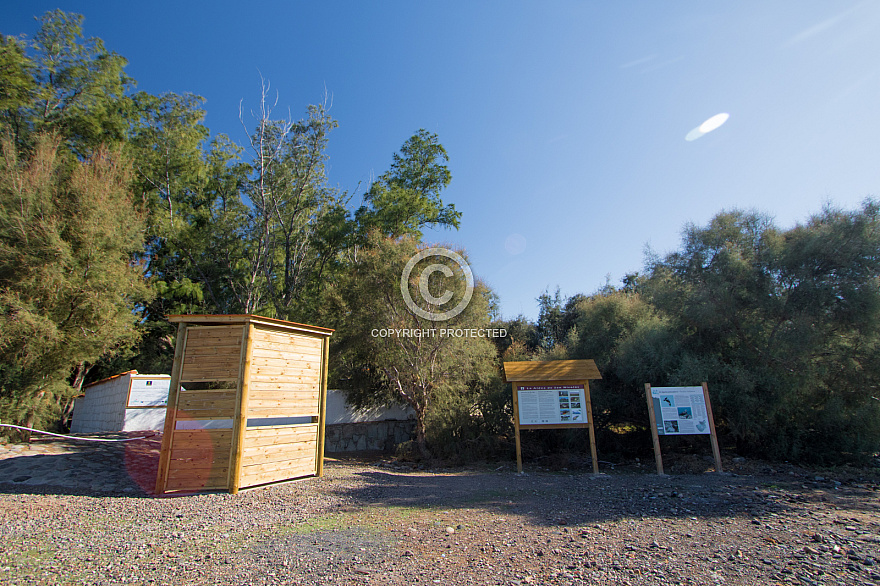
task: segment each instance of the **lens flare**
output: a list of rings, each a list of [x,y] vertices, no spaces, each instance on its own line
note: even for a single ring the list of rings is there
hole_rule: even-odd
[[[705,121],[697,127],[693,129],[686,135],[685,140],[688,141],[693,141],[718,128],[724,124],[729,118],[729,113],[719,113]]]
[[[729,113],[720,113],[710,118],[701,124],[698,128],[702,133],[707,133],[712,131],[718,128],[722,125],[727,121],[729,117]]]

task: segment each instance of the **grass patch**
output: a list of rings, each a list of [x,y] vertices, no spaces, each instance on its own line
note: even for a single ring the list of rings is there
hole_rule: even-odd
[[[354,522],[353,516],[349,514],[332,513],[328,515],[311,518],[305,521],[292,526],[286,527],[283,533],[301,535],[338,530],[347,528],[360,524]]]
[[[420,522],[428,520],[439,512],[449,508],[435,505],[417,506],[391,506],[377,508],[350,510],[343,512],[333,512],[318,516],[291,525],[279,526],[276,531],[279,536],[298,535],[307,535],[355,529],[368,532],[384,532],[392,525],[411,522]]]

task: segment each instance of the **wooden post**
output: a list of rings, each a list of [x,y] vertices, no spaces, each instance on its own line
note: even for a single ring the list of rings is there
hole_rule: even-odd
[[[594,425],[594,419],[591,404],[591,398],[589,384],[589,380],[584,380],[585,406],[585,410],[588,420],[589,426],[588,430],[589,436],[593,471],[594,475],[599,473],[598,460],[595,438]]]
[[[230,450],[228,481],[228,489],[231,494],[237,494],[240,488],[243,448],[247,426],[248,397],[251,359],[253,347],[253,335],[255,327],[251,322],[245,322],[243,329],[243,338],[242,342],[236,405],[234,414],[232,440]]]
[[[167,481],[167,477],[171,456],[173,434],[175,429],[180,382],[182,371],[184,350],[186,345],[187,323],[180,322],[178,326],[178,330],[175,343],[175,351],[166,410],[166,415],[163,430],[162,444],[155,488],[155,493],[159,495],[164,494]]]
[[[513,406],[514,414],[515,436],[515,440],[517,464],[517,472],[522,473],[523,469],[522,462],[521,445],[520,430],[519,425],[520,421],[519,414],[518,397],[519,385],[515,383],[513,385]]]
[[[319,399],[318,435],[316,459],[316,473],[318,477],[323,476],[323,466],[325,439],[326,415],[327,382],[328,372],[329,348],[329,337],[324,337],[322,341],[322,370]]]
[[[715,460],[717,473],[722,473],[723,471],[719,446],[717,438],[712,409],[709,395],[707,382],[703,382],[702,386],[706,409],[710,427],[710,440]]]
[[[645,387],[649,416],[649,424],[651,428],[656,467],[658,475],[664,475],[661,452],[654,408],[651,390],[651,386],[649,383],[645,383]]]

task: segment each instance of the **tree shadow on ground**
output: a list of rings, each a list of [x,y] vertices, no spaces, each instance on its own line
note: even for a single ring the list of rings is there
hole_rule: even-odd
[[[463,472],[444,474],[365,470],[355,473],[365,484],[356,488],[328,488],[354,503],[353,507],[366,509],[380,507],[419,509],[482,509],[488,512],[521,516],[538,525],[581,525],[625,518],[720,518],[734,516],[756,517],[785,511],[792,504],[782,498],[768,498],[768,492],[760,489],[761,480],[727,475],[706,474],[671,476],[626,473],[582,474],[531,473],[523,475],[507,472]]]

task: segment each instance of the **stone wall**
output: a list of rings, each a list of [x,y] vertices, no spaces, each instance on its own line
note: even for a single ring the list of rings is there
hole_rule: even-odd
[[[325,429],[325,453],[361,451],[376,451],[393,452],[398,444],[412,439],[415,425],[415,420],[385,420],[368,422],[335,424],[327,425]]]

